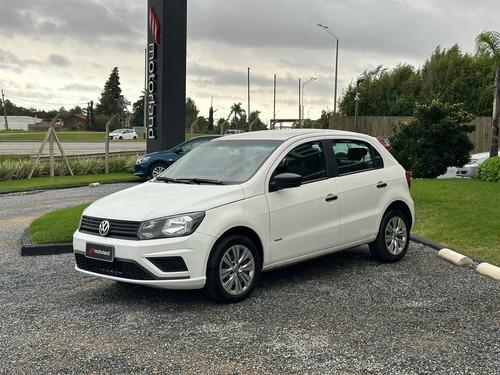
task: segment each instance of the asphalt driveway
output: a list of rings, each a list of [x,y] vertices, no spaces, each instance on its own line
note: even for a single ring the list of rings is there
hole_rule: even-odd
[[[0,331],[0,374],[64,374],[68,373],[123,374],[458,374],[500,374],[500,283],[476,273],[473,266],[456,267],[436,256],[436,251],[421,244],[411,243],[407,256],[397,264],[383,264],[371,258],[367,247],[352,249],[299,265],[263,274],[255,291],[248,300],[232,305],[214,304],[200,291],[168,291],[117,283],[87,276],[74,271],[73,254],[20,257],[20,237],[31,217],[13,199],[28,200],[40,194],[68,199],[77,193],[72,190],[68,194],[65,190],[32,194],[23,198],[0,195],[0,293],[2,312]],[[81,187],[82,196],[89,199],[105,192]],[[32,202],[32,211],[43,205]]]

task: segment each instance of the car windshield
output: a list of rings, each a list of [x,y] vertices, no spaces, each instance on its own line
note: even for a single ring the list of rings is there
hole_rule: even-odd
[[[157,180],[169,183],[191,183],[198,184],[202,183],[215,184],[239,184],[251,178],[263,163],[282,141],[270,140],[222,140],[220,141],[208,142],[198,147],[175,163],[158,176]]]

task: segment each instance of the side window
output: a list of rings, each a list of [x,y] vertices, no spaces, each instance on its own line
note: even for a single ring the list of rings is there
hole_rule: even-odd
[[[338,140],[333,142],[333,150],[336,158],[339,175],[343,175],[383,167],[383,160],[380,154],[368,144],[361,141],[347,140]]]
[[[294,173],[302,176],[302,181],[303,183],[327,177],[325,158],[323,147],[320,142],[309,142],[296,147],[283,158],[274,172],[272,176],[283,173]]]

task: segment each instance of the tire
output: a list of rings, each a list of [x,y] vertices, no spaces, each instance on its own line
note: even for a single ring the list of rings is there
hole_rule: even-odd
[[[257,283],[260,275],[260,259],[256,248],[253,242],[246,237],[241,235],[230,235],[220,239],[214,246],[207,265],[205,292],[208,297],[218,302],[234,303],[242,301],[249,296]]]
[[[163,163],[155,163],[150,169],[149,175],[153,178],[157,176],[164,171],[167,167],[167,165]]]
[[[121,136],[120,135],[118,139],[120,139],[120,140],[124,138]]]
[[[136,137],[135,135],[133,138],[134,140],[138,138]]]
[[[387,262],[395,262],[400,260],[406,253],[409,245],[410,235],[410,229],[408,220],[404,214],[398,210],[394,210],[389,212],[383,217],[376,240],[370,244],[370,250],[373,256],[382,261]]]

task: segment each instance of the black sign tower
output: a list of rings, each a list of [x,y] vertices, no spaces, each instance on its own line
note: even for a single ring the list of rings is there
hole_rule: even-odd
[[[186,71],[187,0],[148,0],[148,41],[146,53],[146,128],[147,152],[153,152],[168,149],[185,140],[185,107]]]

